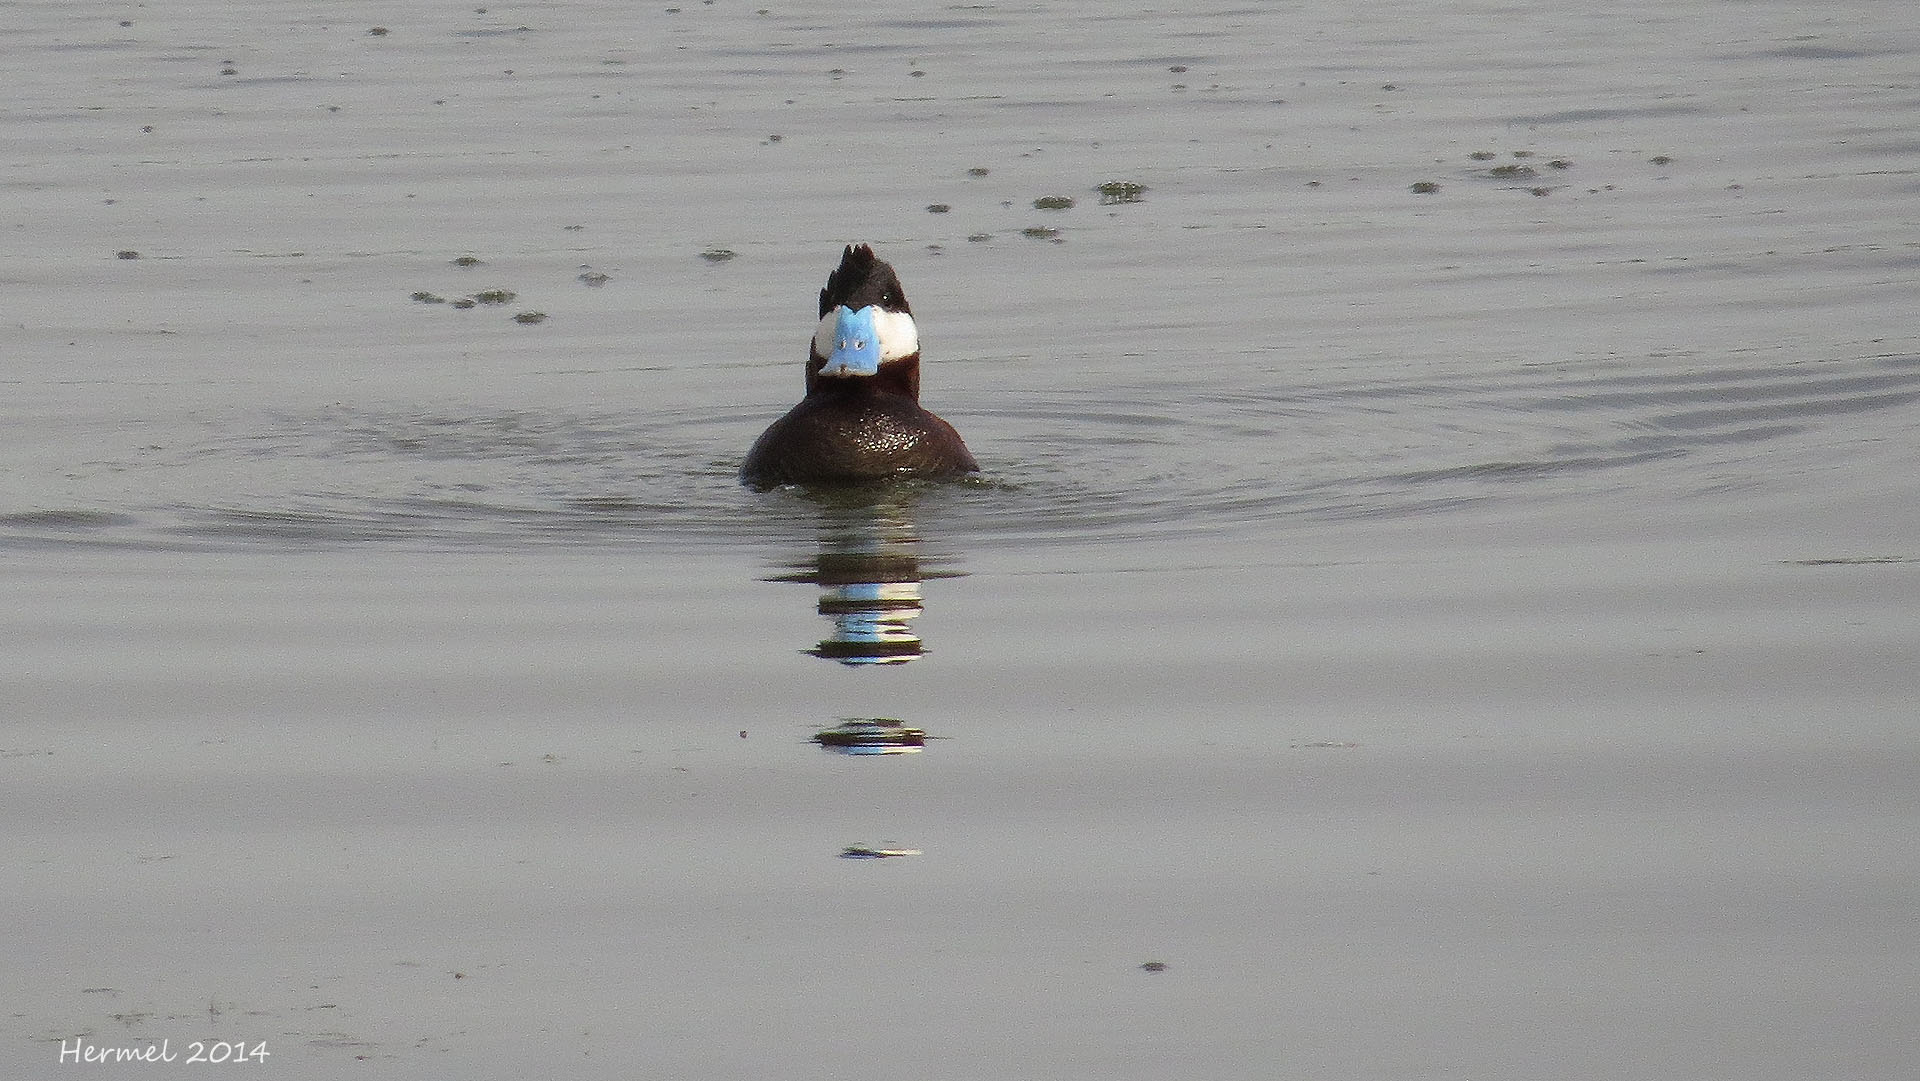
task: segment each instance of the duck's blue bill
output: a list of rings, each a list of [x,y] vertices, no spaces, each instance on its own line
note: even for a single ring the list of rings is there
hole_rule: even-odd
[[[869,305],[854,312],[841,305],[837,310],[833,349],[821,373],[827,375],[875,375],[878,371],[881,355],[875,318],[878,308]]]

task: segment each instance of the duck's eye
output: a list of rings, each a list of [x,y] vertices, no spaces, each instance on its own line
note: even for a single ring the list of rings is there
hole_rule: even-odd
[[[884,290],[881,295],[881,300],[882,304],[892,304],[895,300],[895,293],[891,290]]]

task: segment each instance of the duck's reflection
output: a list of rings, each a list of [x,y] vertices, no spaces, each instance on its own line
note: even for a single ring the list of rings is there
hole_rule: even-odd
[[[909,726],[895,718],[850,718],[833,727],[817,732],[812,740],[824,748],[848,755],[882,755],[918,753],[924,748],[927,737],[923,730]]]
[[[816,552],[794,563],[791,571],[771,580],[813,583],[821,587],[816,609],[831,625],[831,634],[805,653],[851,666],[904,664],[921,658],[926,652],[914,622],[924,610],[921,582],[940,577],[957,577],[961,572],[936,568],[925,558],[910,507],[904,501],[824,505]]]
[[[813,580],[823,588],[817,611],[833,623],[832,635],[807,652],[848,665],[897,664],[919,659],[925,651],[912,622],[924,609],[917,558],[907,554],[821,553],[816,563]]]

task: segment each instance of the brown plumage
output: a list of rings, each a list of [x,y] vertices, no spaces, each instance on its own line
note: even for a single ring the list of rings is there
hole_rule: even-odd
[[[767,429],[750,449],[741,470],[742,483],[761,489],[787,484],[817,485],[861,483],[900,478],[947,478],[978,470],[979,466],[954,427],[918,404],[920,356],[916,346],[911,354],[881,361],[874,375],[822,375],[828,359],[816,346],[809,350],[805,398]],[[865,245],[849,246],[819,295],[822,320],[842,305],[854,311],[870,306],[911,317],[907,300],[894,269]]]

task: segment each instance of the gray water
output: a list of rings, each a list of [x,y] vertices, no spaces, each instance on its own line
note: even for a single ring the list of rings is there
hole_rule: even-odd
[[[336,1077],[364,1059],[397,1076],[1470,1077],[1895,1078],[1911,1069],[1915,953],[1920,344],[1910,314],[1920,273],[1920,25],[1895,6],[1687,2],[1573,11],[1477,4],[1158,11],[977,5],[862,13],[826,6],[386,6],[5,4],[0,516],[7,706],[0,718],[7,896],[1,1054],[20,1077],[55,1073],[63,1047],[264,1043],[277,1076]],[[926,341],[925,402],[959,426],[986,469],[978,480],[846,498],[741,489],[734,472],[753,435],[796,398],[816,292],[844,242],[869,240],[900,269]],[[841,718],[885,716],[929,733],[918,754],[838,756],[808,741]],[[839,859],[849,844],[916,851],[895,860]]]

